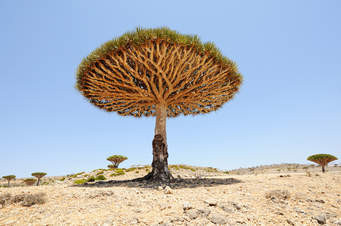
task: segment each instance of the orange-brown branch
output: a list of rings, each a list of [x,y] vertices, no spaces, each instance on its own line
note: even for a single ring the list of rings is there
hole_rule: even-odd
[[[216,110],[224,103],[232,98],[239,88],[241,82],[239,77],[234,75],[233,69],[228,65],[223,65],[214,58],[207,54],[199,52],[194,46],[187,46],[173,43],[160,39],[150,40],[141,45],[128,45],[111,53],[91,64],[81,77],[79,84],[82,92],[93,104],[107,111],[116,111],[122,115],[144,116],[156,115],[156,106],[166,106],[167,116],[174,117],[180,114],[192,114],[205,113]]]

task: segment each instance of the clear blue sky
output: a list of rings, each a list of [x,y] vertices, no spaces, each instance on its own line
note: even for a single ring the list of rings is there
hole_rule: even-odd
[[[20,177],[27,177],[34,171],[43,171],[51,175],[61,175],[107,167],[106,157],[113,154],[123,154],[130,158],[120,165],[126,168],[133,164],[150,164],[152,160],[152,142],[154,130],[154,118],[137,119],[99,110],[86,101],[74,87],[76,69],[81,60],[101,44],[139,26],[149,28],[165,26],[186,34],[198,34],[203,41],[213,41],[227,57],[235,61],[244,77],[244,82],[240,91],[231,102],[226,103],[219,111],[200,116],[187,116],[167,120],[167,127],[170,164],[185,164],[216,167],[222,169],[227,169],[285,162],[307,163],[306,156],[316,153],[329,153],[341,157],[341,1],[288,0],[248,1],[177,1],[87,1],[83,0],[45,1],[1,0],[0,5],[0,66],[1,70],[0,107],[0,175],[14,174]]]

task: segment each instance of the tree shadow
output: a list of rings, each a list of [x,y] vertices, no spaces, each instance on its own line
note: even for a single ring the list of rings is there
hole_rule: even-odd
[[[192,179],[188,178],[176,178],[169,182],[152,181],[144,180],[138,180],[134,179],[130,180],[120,180],[100,181],[89,183],[90,182],[80,185],[71,185],[77,187],[123,187],[142,188],[146,188],[155,189],[161,186],[163,187],[168,186],[173,189],[189,188],[204,187],[211,187],[221,185],[229,185],[238,183],[242,183],[242,181],[234,178],[196,178]]]

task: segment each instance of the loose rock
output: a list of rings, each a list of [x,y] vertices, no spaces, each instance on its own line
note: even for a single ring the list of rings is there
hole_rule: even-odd
[[[173,190],[168,186],[166,186],[164,190],[165,194],[173,194]]]
[[[227,219],[223,216],[219,214],[215,213],[211,213],[208,218],[212,223],[216,224],[223,225],[228,223]]]
[[[320,216],[315,216],[314,219],[320,224],[326,224],[326,217],[322,215],[318,215]]]
[[[191,204],[188,202],[184,202],[183,205],[183,210],[188,210],[193,208]]]

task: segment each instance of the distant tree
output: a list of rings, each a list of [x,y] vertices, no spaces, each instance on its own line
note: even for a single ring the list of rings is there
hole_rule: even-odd
[[[28,178],[24,180],[24,182],[25,184],[30,186],[34,184],[37,180],[33,178]]]
[[[126,156],[120,155],[113,155],[107,158],[107,160],[111,162],[112,162],[112,166],[110,165],[107,166],[110,168],[118,168],[119,164],[124,161],[128,159]]]
[[[320,165],[321,165],[323,174],[325,172],[325,168],[328,164],[328,163],[338,159],[334,156],[329,154],[316,154],[308,157],[307,160],[314,162]]]
[[[31,174],[33,175],[32,176],[36,177],[38,179],[37,183],[37,187],[39,185],[40,181],[40,179],[46,175],[48,173],[42,172],[35,172]]]
[[[8,181],[8,188],[10,185],[10,181],[15,179],[17,177],[14,175],[6,175],[8,176],[4,176],[2,177]]]
[[[169,181],[173,179],[168,167],[168,150],[166,130],[166,121],[168,117],[176,117],[180,115],[192,115],[203,114],[215,111],[231,100],[238,91],[243,79],[235,63],[221,54],[212,42],[202,43],[196,35],[183,35],[167,28],[145,29],[138,28],[135,32],[129,32],[116,39],[107,42],[87,56],[78,67],[76,88],[95,106],[108,112],[116,112],[120,115],[137,117],[146,116],[152,116],[156,118],[153,143],[152,141],[153,153],[152,171],[142,179],[156,181]]]

